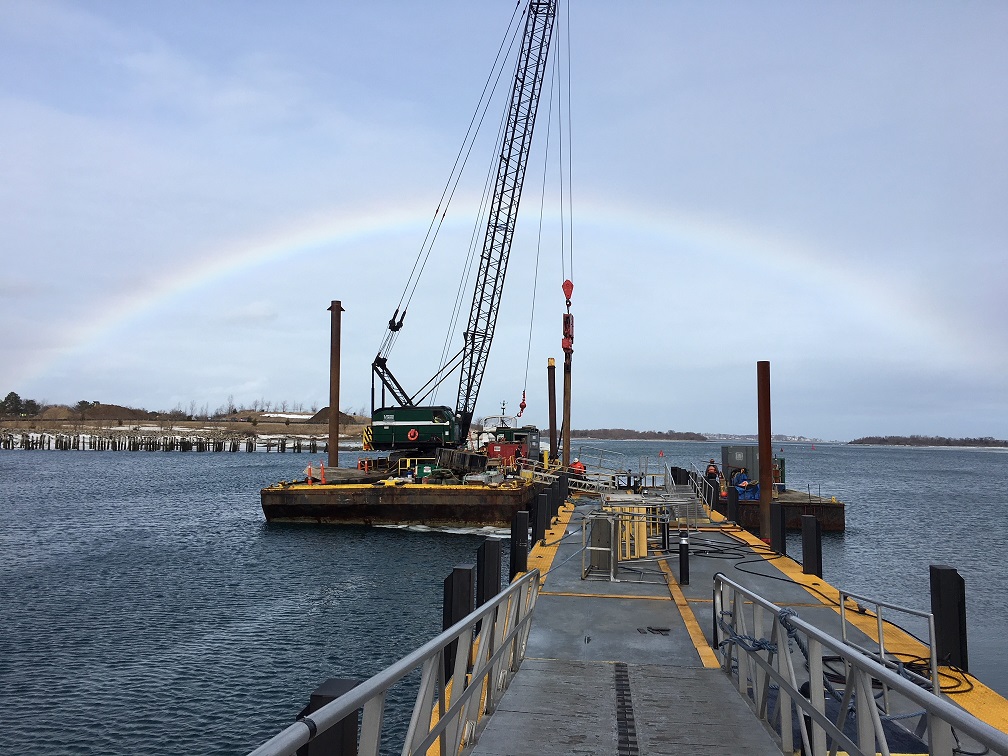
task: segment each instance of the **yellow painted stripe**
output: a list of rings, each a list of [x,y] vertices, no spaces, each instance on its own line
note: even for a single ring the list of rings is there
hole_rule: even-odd
[[[640,596],[628,595],[606,594],[567,592],[558,592],[541,590],[538,595],[564,596],[590,598],[622,599],[635,600],[668,601],[670,597],[660,596]]]
[[[566,503],[561,507],[555,522],[550,524],[545,534],[546,546],[540,543],[534,544],[528,556],[528,570],[540,569],[540,585],[544,585],[547,579],[547,573],[550,569],[554,561],[559,547],[559,543],[566,533],[574,509],[572,505]]]
[[[665,559],[659,559],[658,563],[666,579],[667,585],[673,600],[679,610],[692,642],[699,655],[704,667],[712,669],[721,667],[718,659],[706,640],[698,623]]]

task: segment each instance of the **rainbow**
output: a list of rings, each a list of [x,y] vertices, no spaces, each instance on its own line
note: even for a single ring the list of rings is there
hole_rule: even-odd
[[[613,234],[631,244],[646,238],[658,244],[670,255],[702,255],[709,270],[756,269],[773,277],[796,281],[805,288],[831,292],[830,301],[845,301],[849,308],[910,347],[921,348],[938,342],[952,359],[980,360],[991,357],[991,348],[970,337],[971,329],[942,317],[941,310],[900,284],[893,274],[888,280],[877,269],[870,272],[836,263],[840,256],[806,241],[763,234],[735,223],[674,210],[622,206],[596,199],[579,202],[574,244],[598,234]],[[418,246],[431,216],[429,207],[399,205],[394,209],[371,209],[304,220],[253,237],[233,240],[206,251],[190,266],[176,271],[143,290],[123,294],[94,317],[74,325],[64,346],[31,355],[19,365],[20,375],[8,379],[11,385],[23,385],[48,373],[56,364],[82,352],[113,331],[200,288],[264,265],[353,246],[368,240],[396,234],[415,234]],[[471,220],[475,215],[467,208],[456,208],[455,217]],[[581,271],[587,268],[583,257],[575,261]],[[585,243],[579,243],[578,252],[584,256]],[[588,249],[587,256],[603,252]]]

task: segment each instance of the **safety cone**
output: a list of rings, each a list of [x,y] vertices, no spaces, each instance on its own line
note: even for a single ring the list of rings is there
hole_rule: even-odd
[[[326,484],[325,466],[324,461],[320,461],[320,481],[322,485]]]
[[[311,463],[309,463],[305,471],[306,477],[306,481],[309,486],[313,485],[313,477],[312,479],[313,469]]]

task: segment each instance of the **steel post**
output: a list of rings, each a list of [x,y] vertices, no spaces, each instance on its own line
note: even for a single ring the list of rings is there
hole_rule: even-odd
[[[815,515],[802,515],[802,561],[804,574],[814,574],[823,577],[822,542],[821,526]]]
[[[938,660],[940,664],[951,665],[968,673],[968,659],[965,592],[965,581],[955,568],[945,565],[930,565],[930,577],[931,611],[934,617]]]
[[[727,503],[726,501],[727,512],[726,516],[728,520],[737,524],[739,523],[739,502],[738,491],[736,487],[729,485],[727,491]]]
[[[776,553],[786,555],[786,520],[783,505],[778,501],[772,501],[771,506],[771,526],[770,545],[772,550]]]
[[[344,718],[337,724],[320,733],[307,744],[298,750],[299,756],[358,756],[358,733],[359,709]],[[361,680],[338,678],[330,678],[317,687],[311,694],[308,706],[298,714],[297,720],[302,720],[361,684]]]
[[[549,519],[549,494],[545,492],[540,492],[536,498],[535,503],[534,516],[532,526],[533,531],[532,538],[532,544],[545,544],[545,534]]]
[[[476,605],[481,606],[499,593],[501,589],[501,567],[502,547],[500,539],[488,538],[477,549],[477,568]]]
[[[571,404],[571,390],[572,352],[565,353],[564,368],[563,407],[562,446],[563,444],[562,463],[564,468],[569,468],[571,459],[570,450],[570,440],[571,426],[570,422]]]
[[[452,572],[444,581],[443,606],[443,630],[447,630],[475,610],[474,602],[476,582],[476,568],[474,564],[455,566]],[[453,641],[446,649],[444,657],[445,675],[449,678],[454,671],[455,652],[457,641]]]
[[[770,513],[773,487],[771,424],[770,383],[770,361],[758,361],[757,366],[758,400],[758,439],[760,502],[760,537],[765,540],[771,539],[771,517]]]
[[[680,531],[679,546],[679,566],[680,572],[679,585],[689,585],[690,580],[689,571],[689,543],[687,531]]]
[[[514,580],[515,576],[527,571],[527,566],[529,546],[529,512],[522,510],[515,513],[511,527],[511,538],[509,580]]]
[[[330,385],[329,398],[328,466],[333,469],[338,468],[339,464],[338,453],[339,426],[340,372],[341,333],[341,315],[344,311],[339,300],[333,300],[328,309],[331,313]]]
[[[557,423],[556,390],[556,367],[554,358],[548,358],[548,397],[550,438],[549,457],[551,464],[556,460],[558,452]]]

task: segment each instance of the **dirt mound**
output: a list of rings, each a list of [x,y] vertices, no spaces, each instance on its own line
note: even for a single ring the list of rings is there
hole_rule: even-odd
[[[367,419],[360,418],[341,412],[339,414],[339,421],[341,425],[351,425],[360,424],[363,422],[368,422]],[[329,423],[329,407],[325,407],[318,412],[306,422],[325,424]]]

